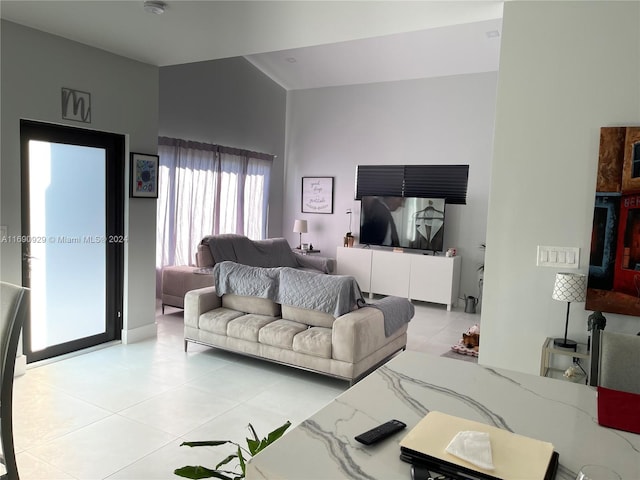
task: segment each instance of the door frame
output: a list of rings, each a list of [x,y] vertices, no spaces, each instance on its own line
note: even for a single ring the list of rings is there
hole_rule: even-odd
[[[29,177],[29,141],[34,140],[105,149],[106,186],[105,223],[107,237],[124,238],[125,228],[125,180],[126,144],[124,135],[85,129],[70,126],[20,119],[21,168],[21,213],[23,237],[29,238],[30,222]],[[106,251],[106,332],[51,346],[36,352],[31,351],[31,318],[25,320],[23,349],[29,363],[50,358],[104,343],[121,338],[123,315],[124,275],[124,243],[119,241],[113,242],[106,241],[105,245]],[[30,287],[29,269],[30,247],[29,242],[22,242],[22,285]]]

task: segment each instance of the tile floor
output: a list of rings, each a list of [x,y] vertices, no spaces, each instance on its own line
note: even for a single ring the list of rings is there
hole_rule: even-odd
[[[230,447],[179,447],[182,441],[228,439],[244,443],[250,421],[261,436],[289,420],[295,425],[311,415],[346,389],[348,383],[331,378],[191,344],[188,353],[183,353],[182,310],[168,308],[165,315],[158,314],[158,339],[127,345],[120,344],[28,369],[26,375],[16,378],[14,397],[14,434],[21,480],[93,479],[125,479],[134,480],[179,478],[172,473],[178,466],[198,464],[211,467],[230,452]],[[416,301],[416,315],[409,326],[408,349],[439,355],[447,351],[468,327],[479,321],[480,316]]]

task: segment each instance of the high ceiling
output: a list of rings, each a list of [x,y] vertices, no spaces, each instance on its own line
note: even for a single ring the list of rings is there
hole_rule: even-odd
[[[107,1],[95,0],[55,1],[23,1],[1,0],[0,16],[4,19],[63,37],[152,65],[163,66],[243,56],[287,89],[295,89],[418,78],[497,70],[500,45],[502,2],[484,1],[201,1],[166,0],[166,12],[161,15],[145,13],[142,0]]]

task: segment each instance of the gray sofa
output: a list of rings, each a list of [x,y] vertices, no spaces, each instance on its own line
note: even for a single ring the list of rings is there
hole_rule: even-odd
[[[315,274],[310,274],[308,283],[296,277],[295,287],[290,283],[277,286],[279,290],[275,300],[267,297],[271,294],[243,295],[232,293],[218,294],[215,286],[188,291],[185,297],[184,332],[185,352],[191,342],[219,348],[329,375],[354,382],[387,360],[398,351],[405,349],[407,338],[407,323],[413,315],[413,306],[405,299],[396,299],[408,305],[406,318],[394,327],[392,332],[388,331],[387,313],[376,307],[351,305],[345,310],[345,301],[338,307],[332,305],[329,313],[321,306],[316,309],[305,308],[276,301],[281,298],[291,298],[291,288],[317,290]],[[340,285],[341,291],[360,293],[353,277],[344,277],[323,275],[335,279]],[[259,280],[252,279],[251,285],[262,292]],[[231,281],[224,284],[227,292]],[[350,286],[349,282],[355,283],[355,290]],[[335,299],[335,295],[329,294],[330,299]],[[262,269],[270,272],[277,269]]]
[[[316,255],[303,255],[293,251],[285,238],[274,238],[262,240],[252,240],[245,236],[233,234],[223,234],[204,237],[198,246],[197,263],[199,267],[213,267],[217,262],[230,261],[246,265],[260,267],[286,267],[299,268],[326,273],[334,273],[336,265],[335,259]]]
[[[196,260],[196,266],[181,265],[163,267],[161,281],[161,305],[163,315],[166,305],[184,309],[184,295],[190,290],[212,285],[213,281],[209,271],[217,262],[226,261],[232,261],[249,265],[266,267],[285,266],[326,273],[333,273],[336,267],[335,259],[314,255],[303,255],[291,249],[286,239],[278,238],[255,241],[251,240],[244,236],[232,234],[224,234],[204,237],[197,247]]]

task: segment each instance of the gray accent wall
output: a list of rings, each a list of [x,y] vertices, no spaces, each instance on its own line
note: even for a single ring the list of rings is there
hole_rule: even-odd
[[[282,235],[285,119],[286,109],[286,91],[266,76],[243,57],[165,67],[160,68],[160,112],[159,135],[217,144],[276,155],[271,175],[268,223],[268,237],[277,237]]]
[[[152,154],[157,153],[158,103],[158,68],[3,20],[1,24],[1,171],[1,201],[0,224],[8,226],[9,235],[21,234],[20,143],[19,120],[24,119],[70,125],[126,135],[130,151]],[[129,239],[125,253],[125,290],[123,340],[128,341],[155,335],[155,287],[153,279],[155,256],[156,201],[152,199],[126,199],[126,232]],[[91,93],[92,109],[92,123],[88,124],[61,120],[61,90],[62,86]],[[19,244],[1,244],[0,249],[0,273],[3,280],[21,284],[21,250]]]
[[[505,2],[497,102],[494,153],[489,203],[484,302],[481,326],[480,363],[537,374],[540,368],[541,348],[545,338],[563,336],[567,304],[551,299],[555,275],[560,269],[536,266],[537,245],[579,247],[581,254],[579,272],[588,272],[600,130],[603,126],[640,125],[640,2],[526,2]],[[583,303],[573,303],[569,323],[569,337],[579,341],[587,341],[587,312]],[[636,334],[640,329],[639,318],[605,313],[608,329]]]
[[[479,246],[485,242],[495,111],[497,72],[468,75],[293,91],[288,92],[287,118],[286,183],[283,222],[283,232],[293,246],[298,244],[298,235],[292,232],[294,220],[301,217],[308,221],[309,233],[303,235],[303,241],[310,242],[324,254],[335,257],[336,247],[342,245],[344,235],[349,229],[348,209],[352,209],[351,230],[357,238],[359,231],[360,201],[354,200],[356,166],[361,165],[410,164],[469,164],[467,205],[447,205],[446,211],[444,247],[455,247],[463,258],[460,291],[462,295],[478,296],[478,267],[483,263],[484,250]],[[301,178],[307,176],[333,176],[335,181],[333,214],[301,214]]]

